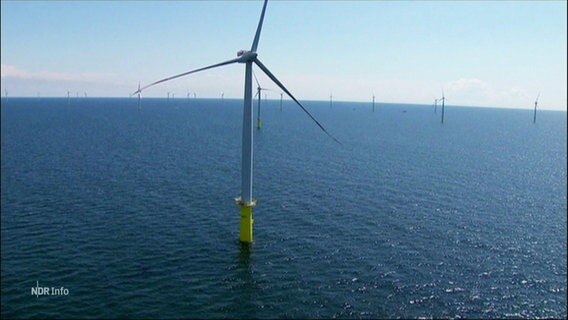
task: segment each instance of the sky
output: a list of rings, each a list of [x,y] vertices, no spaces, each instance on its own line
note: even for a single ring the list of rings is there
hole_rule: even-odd
[[[567,1],[279,1],[275,0],[268,3],[257,56],[283,84],[300,100],[328,100],[331,93],[335,101],[371,101],[374,93],[377,102],[393,103],[431,104],[444,93],[447,105],[500,107],[531,109],[539,92],[539,108],[567,111]],[[1,95],[18,96],[64,97],[67,93],[103,97],[126,97],[136,90],[139,82],[143,85],[172,75],[235,58],[238,50],[251,48],[263,2],[255,1],[2,1],[0,5]],[[188,92],[202,98],[242,98],[244,87],[244,64],[234,64],[209,70],[155,86],[143,92],[144,97],[165,97],[169,91],[176,97],[186,97]],[[256,67],[255,72],[262,86],[275,90],[267,92],[268,98],[280,99],[280,90]]]

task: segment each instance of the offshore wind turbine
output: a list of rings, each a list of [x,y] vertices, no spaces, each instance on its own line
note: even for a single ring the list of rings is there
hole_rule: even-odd
[[[241,50],[237,52],[237,58],[229,60],[212,65],[189,71],[183,73],[159,80],[143,87],[135,93],[161,83],[194,73],[218,67],[235,63],[241,63],[245,64],[245,76],[244,95],[243,116],[242,139],[241,184],[241,195],[234,200],[240,208],[239,238],[242,243],[251,243],[253,240],[253,208],[256,204],[256,200],[253,197],[252,187],[253,183],[253,123],[252,100],[252,68],[254,64],[258,67],[296,103],[318,126],[323,131],[331,138],[335,141],[340,144],[338,140],[331,135],[309,112],[272,73],[258,58],[257,50],[267,4],[267,0],[265,0],[263,6],[255,36],[250,50]]]
[[[332,94],[330,91],[330,108],[332,108]]]
[[[255,98],[258,94],[257,113],[257,129],[261,129],[262,124],[260,115],[261,113],[260,104],[261,106],[261,91],[264,90],[269,90],[271,89],[263,88],[261,87],[256,76],[254,72],[253,71],[253,75],[255,80],[257,84],[257,93],[255,94]],[[266,103],[266,99],[265,97],[265,101]]]
[[[282,107],[283,93],[280,93],[280,98],[281,96],[280,101],[280,111],[282,111]]]
[[[375,112],[375,96],[373,92],[372,101],[372,111]]]
[[[138,87],[137,99],[138,101],[138,110],[142,109],[141,108],[141,95],[140,86],[140,82],[139,80]]]
[[[533,119],[533,123],[536,123],[536,115],[538,100],[540,95],[540,91],[539,94],[538,94],[536,99],[534,103],[534,110]]]
[[[67,99],[68,97],[67,101],[67,105],[70,105],[70,91],[67,91]]]
[[[442,101],[442,109],[441,122],[442,124],[444,123],[444,119],[445,103],[445,99],[444,92],[443,90],[442,97],[440,100]]]
[[[436,98],[434,101],[434,107],[435,105],[434,112],[437,113],[437,111],[438,99]]]

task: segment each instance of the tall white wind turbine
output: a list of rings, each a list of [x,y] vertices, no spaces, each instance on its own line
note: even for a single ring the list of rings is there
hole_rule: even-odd
[[[442,101],[442,109],[441,122],[442,124],[444,123],[444,119],[445,103],[445,99],[444,92],[443,90],[442,96],[443,97],[439,99]]]
[[[218,67],[235,63],[241,63],[245,64],[244,104],[243,113],[242,142],[241,181],[241,195],[234,200],[240,208],[239,238],[242,243],[251,243],[253,240],[253,208],[256,204],[256,200],[253,197],[252,187],[253,183],[253,123],[252,100],[252,67],[254,63],[300,107],[318,126],[322,130],[331,138],[338,143],[340,142],[330,134],[289,91],[258,58],[257,49],[267,5],[267,0],[265,0],[263,6],[255,36],[250,50],[240,50],[237,54],[237,58],[222,62],[216,64],[193,70],[159,80],[143,87],[134,93],[135,94],[155,85],[184,76],[194,73]]]
[[[533,119],[533,123],[536,123],[536,115],[538,100],[540,95],[540,91],[539,94],[538,94],[536,99],[534,103],[534,110]]]
[[[140,82],[139,80],[138,87],[137,99],[138,101],[138,110],[142,109],[141,108],[141,95],[140,86]]]
[[[253,71],[253,75],[255,80],[257,84],[257,91],[255,95],[255,97],[258,96],[257,109],[257,129],[261,129],[262,125],[261,116],[260,118],[261,112],[261,107],[260,109],[261,101],[261,92],[264,90],[269,90],[271,89],[263,88],[261,87],[257,78],[254,72]],[[266,99],[265,97],[265,101],[266,103]]]

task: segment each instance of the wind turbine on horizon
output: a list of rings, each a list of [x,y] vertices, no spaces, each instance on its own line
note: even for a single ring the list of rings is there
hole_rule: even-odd
[[[205,70],[235,63],[241,63],[245,64],[245,76],[244,95],[243,116],[242,139],[241,183],[241,195],[234,200],[240,208],[239,238],[242,243],[252,243],[253,239],[253,208],[256,204],[256,200],[253,197],[252,187],[253,183],[253,123],[252,100],[252,68],[254,64],[258,67],[277,85],[317,124],[319,128],[335,141],[340,144],[338,140],[331,135],[287,89],[258,58],[257,50],[267,4],[267,0],[265,0],[263,6],[255,36],[250,50],[241,50],[237,52],[237,58],[200,68],[162,79],[145,86],[134,93],[134,94],[160,83]]]
[[[283,93],[280,93],[280,110],[282,113],[282,105],[283,97]]]
[[[434,107],[435,105],[434,112],[437,113],[437,111],[438,99],[436,98],[434,101]]]
[[[253,75],[255,80],[257,84],[257,93],[255,94],[255,98],[258,94],[257,111],[257,129],[261,129],[262,125],[260,114],[261,114],[261,108],[260,110],[261,101],[261,91],[266,90],[271,90],[267,88],[262,88],[259,83],[257,78],[254,72],[253,71]],[[266,99],[265,97],[265,101],[266,103]]]
[[[444,117],[445,105],[445,101],[444,90],[442,93],[442,98],[440,99],[442,102],[442,109],[441,122],[443,125],[444,121]]]
[[[67,101],[67,105],[70,105],[70,91],[67,91],[67,99],[68,97]]]
[[[137,96],[138,104],[138,110],[142,109],[141,108],[141,95],[140,86],[140,82],[139,80],[138,87],[138,92]]]
[[[375,112],[375,96],[373,92],[372,101],[372,111]]]
[[[536,123],[536,114],[538,101],[540,94],[540,92],[539,92],[536,99],[534,103],[534,110],[533,119],[533,123]]]
[[[332,108],[332,94],[330,91],[330,108]]]

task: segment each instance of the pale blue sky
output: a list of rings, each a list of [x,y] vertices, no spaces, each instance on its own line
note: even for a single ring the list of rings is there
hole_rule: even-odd
[[[335,100],[370,101],[373,91],[380,102],[429,104],[445,90],[449,105],[460,105],[532,108],[536,95],[541,92],[539,104],[543,109],[567,110],[567,34],[566,1],[330,1],[269,1],[258,51],[261,61],[301,100],[327,100],[331,91]],[[262,5],[261,1],[89,1],[1,1],[1,36],[2,92],[6,88],[11,96],[65,96],[67,91],[94,96],[126,96],[136,89],[139,80],[143,85],[167,76],[234,58],[238,49],[250,49]],[[184,98],[188,91],[197,92],[197,97],[219,97],[223,91],[226,98],[243,98],[244,65],[237,64],[196,74],[149,89],[144,96],[165,96],[168,91]],[[256,71],[263,86],[277,88],[260,71]],[[269,97],[278,98],[279,93],[268,93]]]

